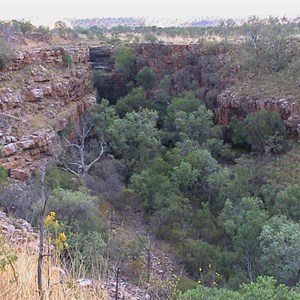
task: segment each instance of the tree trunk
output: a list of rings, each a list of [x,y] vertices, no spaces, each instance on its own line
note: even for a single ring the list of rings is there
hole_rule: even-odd
[[[40,215],[40,222],[39,229],[40,233],[39,244],[39,253],[38,257],[37,274],[37,281],[38,287],[39,299],[42,300],[44,299],[44,295],[42,277],[42,265],[43,261],[44,243],[44,217],[47,199],[45,195],[45,169],[42,170],[42,175],[41,179],[42,183],[41,192],[41,197],[42,207]]]

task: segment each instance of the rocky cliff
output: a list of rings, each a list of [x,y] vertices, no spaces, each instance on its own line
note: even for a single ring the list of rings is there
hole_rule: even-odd
[[[279,113],[285,124],[290,138],[298,138],[300,131],[300,103],[291,99],[284,99],[286,98],[277,99],[274,97],[264,98],[260,99],[254,96],[239,96],[234,93],[230,91],[226,91],[217,96],[217,107],[215,111],[216,118],[218,123],[222,125],[227,125],[232,117],[243,118],[248,114],[262,109],[273,112],[275,111]]]
[[[5,69],[0,72],[0,146],[1,154],[0,165],[10,171],[10,177],[21,180],[26,180],[37,166],[52,153],[56,133],[66,128],[69,122],[76,119],[95,99],[91,86],[91,69],[89,63],[89,52],[87,47],[59,47],[48,49],[34,49],[16,52],[15,59],[6,65]]]
[[[66,128],[69,123],[77,119],[95,99],[94,92],[91,86],[91,68],[101,71],[105,75],[106,81],[102,90],[104,98],[114,101],[127,92],[126,81],[114,68],[113,57],[117,47],[110,45],[102,45],[98,47],[91,47],[71,46],[47,48],[37,48],[24,51],[17,51],[15,57],[0,73],[0,165],[9,170],[11,178],[26,180],[35,169],[43,161],[53,157],[53,147],[57,132],[61,131]],[[156,78],[157,84],[168,75],[171,80],[173,96],[186,89],[186,83],[196,85],[196,90],[201,92],[203,97],[212,88],[219,93],[214,109],[216,119],[219,124],[226,125],[232,116],[242,118],[249,113],[262,109],[279,112],[288,128],[290,137],[296,138],[300,130],[300,102],[290,99],[270,97],[259,99],[254,96],[243,96],[231,91],[230,86],[237,82],[238,66],[231,66],[228,62],[229,53],[225,53],[217,47],[210,49],[195,44],[185,45],[168,45],[147,43],[149,44],[133,44],[129,45],[136,55],[136,72],[144,66],[152,68],[157,74]],[[150,95],[154,98],[159,90],[156,86]],[[68,61],[72,61],[72,65],[68,65]]]

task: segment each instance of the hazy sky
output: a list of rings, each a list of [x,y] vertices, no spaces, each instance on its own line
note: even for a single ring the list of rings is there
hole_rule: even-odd
[[[0,0],[0,20],[13,19],[29,19],[37,21],[50,23],[57,20],[65,18],[109,17],[126,17],[131,16],[136,17],[140,16],[174,18],[199,17],[213,16],[224,17],[243,17],[251,15],[267,16],[271,15],[282,16],[295,16],[300,14],[300,0],[288,1],[269,1],[265,0],[261,1],[257,0],[251,1],[244,0],[234,1],[219,0],[177,1],[170,1],[166,0],[162,1],[155,0],[151,1],[141,0],[132,1],[120,0],[112,0],[108,1],[98,0],[77,1],[65,0],[60,1],[56,0],[51,1],[47,0],[36,0],[32,1],[22,0],[14,0],[6,1]]]

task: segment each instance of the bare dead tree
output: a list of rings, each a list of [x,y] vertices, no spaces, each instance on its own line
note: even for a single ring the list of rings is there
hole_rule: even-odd
[[[99,140],[97,142],[97,146],[93,148],[99,147],[93,158],[89,157],[91,153],[88,153],[87,146],[89,135],[91,133],[93,126],[89,120],[86,118],[81,120],[73,129],[75,136],[73,140],[69,138],[64,134],[62,134],[62,138],[66,151],[69,155],[64,155],[62,159],[58,159],[61,168],[76,176],[80,181],[84,182],[86,176],[90,170],[103,156],[106,151],[106,142],[103,134],[100,134]]]
[[[44,299],[44,294],[42,276],[42,268],[44,253],[44,231],[45,233],[44,223],[45,211],[48,197],[46,196],[45,187],[45,169],[42,169],[41,180],[41,207],[40,218],[39,231],[40,235],[39,240],[39,253],[38,257],[37,274],[37,281],[38,287],[39,299],[42,300]]]
[[[146,241],[143,240],[140,235],[136,235],[142,246],[144,250],[146,257],[146,263],[147,279],[147,283],[149,283],[151,278],[152,259],[153,255],[154,244],[153,241],[154,240],[148,231],[148,233],[146,239]]]

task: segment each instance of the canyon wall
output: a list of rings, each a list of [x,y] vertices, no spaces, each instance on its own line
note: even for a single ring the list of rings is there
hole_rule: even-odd
[[[59,47],[50,49],[34,49],[16,52],[15,58],[0,72],[0,136],[1,154],[0,165],[8,169],[11,178],[22,180],[26,180],[43,161],[54,157],[55,140],[58,132],[66,128],[69,122],[76,120],[95,100],[94,92],[91,86],[91,69],[89,63],[89,50],[85,47]],[[69,67],[67,61],[72,62]]]
[[[19,180],[26,180],[43,161],[50,160],[55,156],[56,139],[57,133],[65,129],[69,123],[77,119],[87,108],[95,102],[95,93],[92,86],[92,69],[98,70],[108,76],[107,87],[107,99],[111,98],[115,100],[127,92],[126,83],[119,72],[114,69],[114,54],[117,46],[107,45],[102,45],[98,47],[66,47],[38,48],[16,52],[15,57],[0,73],[0,165],[9,170],[10,177]],[[166,76],[171,76],[173,93],[179,93],[182,79],[195,82],[200,90],[202,88],[208,91],[211,87],[205,78],[214,74],[206,74],[202,63],[213,56],[219,73],[219,93],[214,111],[217,122],[222,125],[227,125],[233,115],[243,119],[248,113],[263,109],[279,112],[288,129],[290,137],[297,138],[300,130],[300,104],[296,101],[272,98],[258,99],[253,96],[242,97],[230,92],[228,88],[235,83],[238,68],[226,65],[227,71],[223,73],[223,69],[226,64],[226,54],[219,49],[204,49],[199,45],[194,44],[186,45],[174,45],[150,44],[135,44],[129,45],[136,54],[136,71],[145,66],[152,68],[157,74],[156,79],[157,83]],[[151,95],[155,99],[155,87]],[[68,61],[73,63],[68,66]],[[187,57],[187,53],[193,54]]]
[[[221,125],[227,125],[232,117],[234,116],[240,119],[245,117],[248,114],[263,109],[272,112],[278,112],[285,124],[287,129],[288,135],[290,138],[297,139],[300,133],[300,102],[292,100],[283,98],[279,99],[272,97],[260,99],[254,96],[239,96],[229,91],[226,91],[217,96],[217,107],[215,110],[215,114],[217,122]]]

